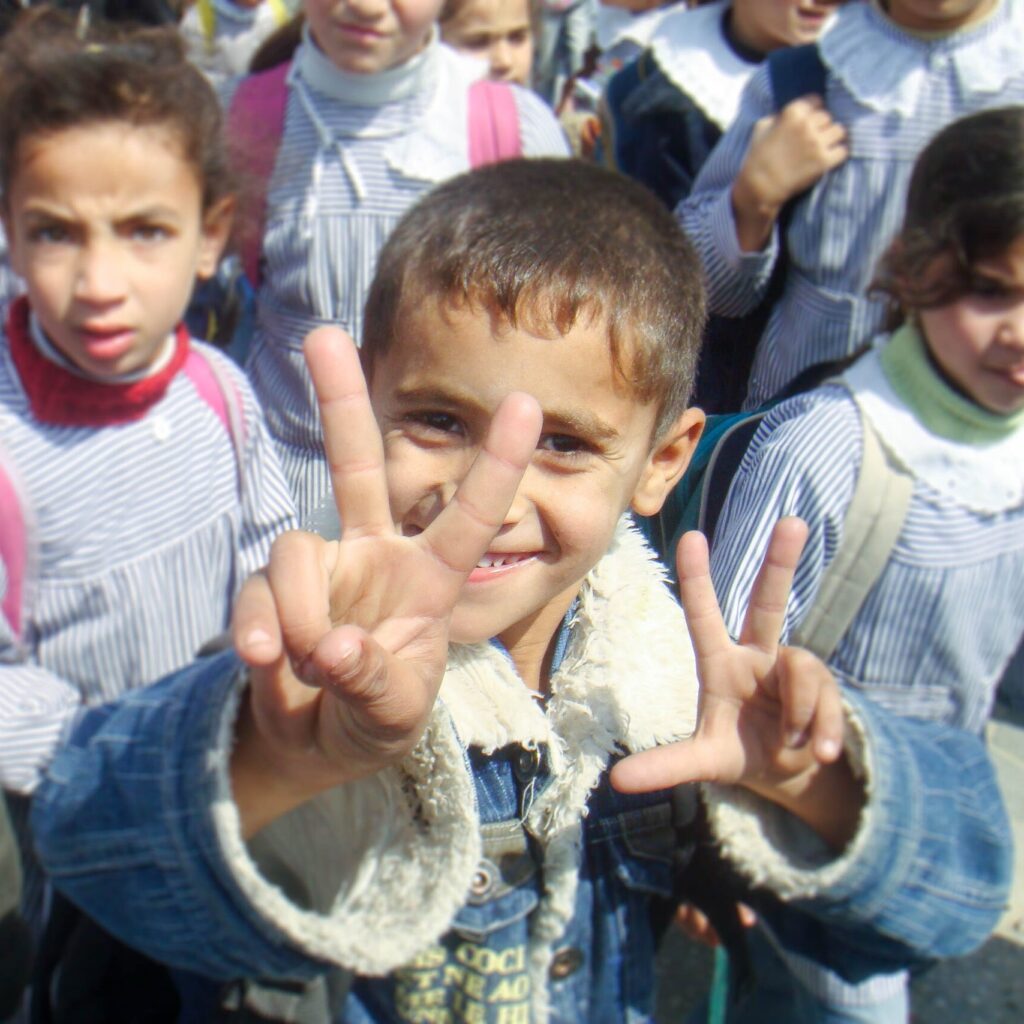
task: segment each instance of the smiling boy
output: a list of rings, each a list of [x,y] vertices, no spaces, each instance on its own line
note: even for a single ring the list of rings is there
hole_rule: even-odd
[[[298,532],[279,537],[266,573],[248,581],[235,612],[237,653],[202,664],[95,718],[36,798],[37,840],[57,882],[110,929],[159,958],[215,978],[317,978],[333,964],[350,975],[322,1019],[490,1021],[650,1019],[656,903],[672,899],[677,825],[670,785],[702,778],[744,785],[745,794],[712,793],[713,819],[730,856],[764,883],[812,906],[831,899],[824,878],[843,892],[832,916],[854,933],[885,926],[888,956],[920,956],[899,899],[917,897],[919,835],[885,813],[887,794],[910,770],[871,776],[871,801],[840,751],[843,717],[834,680],[814,657],[777,646],[779,618],[803,536],[794,520],[777,529],[738,644],[727,637],[708,582],[706,549],[691,535],[679,549],[686,622],[625,512],[654,513],[684,468],[704,418],[687,404],[704,307],[695,255],[665,209],[641,188],[594,167],[559,160],[503,163],[444,184],[405,217],[383,250],[367,306],[362,375],[355,347],[328,328],[306,342],[343,533],[337,542]],[[869,759],[915,760],[913,737],[892,740],[867,706],[858,710],[855,746]],[[955,941],[974,941],[997,911],[986,902],[973,931],[958,917]],[[928,863],[934,888],[957,891],[949,863]],[[158,867],[131,853],[137,843],[162,851]],[[1005,878],[971,878],[998,900]],[[883,875],[888,897],[857,902]],[[938,922],[927,934],[928,949],[950,938]],[[703,683],[700,728],[695,732],[697,671]],[[134,738],[130,746],[103,741],[112,729]],[[887,859],[895,844],[903,855],[899,871]]]

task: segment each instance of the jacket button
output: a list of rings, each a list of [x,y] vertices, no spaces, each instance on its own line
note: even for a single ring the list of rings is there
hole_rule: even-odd
[[[513,769],[516,776],[522,783],[535,777],[538,773],[540,765],[540,752],[535,746],[521,748],[516,752],[513,763]]]
[[[470,885],[470,891],[472,895],[479,898],[487,895],[492,888],[494,879],[491,865],[487,862],[483,860],[478,866],[472,878]]]
[[[554,954],[549,970],[550,979],[557,980],[565,979],[577,971],[582,965],[584,961],[584,955],[580,949],[573,947],[565,947]]]

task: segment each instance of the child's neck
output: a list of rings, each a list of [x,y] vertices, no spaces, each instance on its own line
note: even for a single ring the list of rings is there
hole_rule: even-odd
[[[559,650],[559,641],[562,634],[562,626],[579,590],[579,585],[575,585],[570,591],[546,605],[532,615],[499,634],[498,638],[512,660],[518,674],[528,688],[539,693],[547,693],[551,674],[557,669],[557,662],[565,651]]]
[[[893,335],[881,355],[882,365],[887,379],[900,398],[910,409],[918,421],[933,435],[965,444],[987,444],[1012,434],[1024,427],[1024,409],[1015,413],[1003,415],[985,409],[955,389],[931,358],[924,340],[917,328],[907,323]]]

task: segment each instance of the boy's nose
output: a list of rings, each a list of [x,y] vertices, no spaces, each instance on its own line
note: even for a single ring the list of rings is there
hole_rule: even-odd
[[[501,39],[493,43],[490,50],[490,61],[492,78],[505,79],[511,72],[512,65],[511,60],[511,48],[507,40]]]

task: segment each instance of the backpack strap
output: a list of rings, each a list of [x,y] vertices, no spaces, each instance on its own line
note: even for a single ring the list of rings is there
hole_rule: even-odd
[[[521,156],[522,152],[518,111],[513,90],[507,83],[481,79],[472,83],[468,92],[468,132],[470,165],[474,168]]]
[[[813,94],[824,96],[826,83],[827,70],[816,42],[799,46],[787,47],[772,52],[767,59],[769,77],[776,112],[781,111],[788,103],[804,95]]]
[[[810,650],[823,660],[828,661],[888,563],[905,521],[913,489],[913,478],[896,465],[879,439],[874,427],[858,406],[862,428],[863,455],[852,499],[844,517],[842,539],[838,551],[822,577],[817,596],[803,623],[794,632],[792,643]]]
[[[5,576],[3,589],[0,593],[0,612],[6,620],[15,638],[20,640],[23,623],[23,613],[26,581],[29,569],[30,554],[28,517],[14,476],[5,466],[0,451],[0,562]]]
[[[286,78],[291,64],[287,62],[243,79],[233,96],[227,113],[225,129],[230,162],[241,180],[238,209],[236,235],[244,269],[253,287],[259,287],[261,277],[260,267],[266,215],[267,191],[283,132],[288,93]]]
[[[244,448],[246,431],[242,400],[235,383],[221,365],[202,352],[196,345],[190,347],[183,370],[195,388],[201,399],[217,416],[231,441],[236,463],[238,490],[240,497],[244,495]]]

